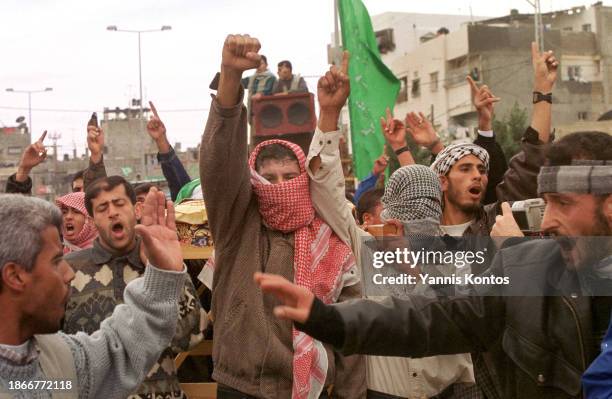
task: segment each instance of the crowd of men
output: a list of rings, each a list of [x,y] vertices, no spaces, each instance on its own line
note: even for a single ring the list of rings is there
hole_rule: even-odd
[[[215,90],[200,148],[200,178],[191,179],[168,141],[166,129],[154,105],[146,130],[159,149],[158,157],[170,191],[170,200],[152,184],[132,185],[120,176],[107,176],[103,158],[104,132],[94,122],[87,125],[89,168],[74,176],[71,192],[51,203],[32,197],[31,170],[45,160],[44,134],[24,151],[18,168],[0,198],[0,316],[0,397],[37,398],[185,398],[173,358],[201,342],[210,321],[213,330],[212,377],[217,384],[217,398],[368,398],[372,399],[453,398],[612,398],[612,283],[612,136],[601,132],[575,132],[555,140],[550,117],[559,64],[553,53],[532,45],[533,104],[531,121],[520,142],[520,152],[507,161],[491,127],[498,98],[489,88],[467,77],[479,122],[475,142],[445,146],[425,114],[412,112],[403,120],[395,119],[389,109],[379,122],[388,147],[401,166],[385,180],[389,157],[383,153],[348,203],[339,146],[342,136],[337,121],[350,93],[349,53],[318,80],[319,119],[308,154],[290,140],[268,140],[251,149],[247,143],[247,125],[252,116],[244,104],[265,95],[308,91],[303,78],[292,72],[291,61],[278,62],[278,80],[269,70],[258,40],[247,35],[229,35],[223,44],[221,71],[210,86]],[[426,236],[444,243],[465,241],[469,247],[488,246],[487,262],[467,265],[472,274],[511,276],[521,282],[512,295],[476,289],[468,295],[443,294],[435,286],[407,295],[371,296],[366,291],[369,277],[364,243],[380,235],[396,237]],[[177,235],[174,204],[204,199],[215,254],[206,262],[184,260]],[[510,202],[541,198],[547,201],[538,233],[547,239],[528,239],[514,217]],[[406,138],[431,152],[431,166],[416,164]],[[212,292],[209,304],[195,292],[198,273]],[[578,278],[588,274],[591,290],[575,290]],[[595,248],[569,238],[600,237]],[[546,287],[546,294],[533,295],[530,287]],[[252,68],[256,74],[242,78]]]

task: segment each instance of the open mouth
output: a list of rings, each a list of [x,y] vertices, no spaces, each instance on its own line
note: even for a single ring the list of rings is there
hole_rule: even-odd
[[[124,237],[125,233],[124,225],[120,222],[116,222],[111,225],[111,230],[112,234],[116,239],[120,239]]]
[[[479,186],[472,186],[474,187],[470,187],[468,191],[469,193],[475,196],[480,196],[482,192],[482,188]]]

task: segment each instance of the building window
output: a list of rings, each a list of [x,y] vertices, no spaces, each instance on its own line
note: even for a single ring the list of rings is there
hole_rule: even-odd
[[[412,86],[411,93],[413,98],[416,98],[420,96],[420,78],[417,78],[412,80]]]
[[[400,80],[400,90],[398,94],[397,102],[399,103],[408,101],[408,94],[407,77],[401,77]]]
[[[578,120],[587,120],[588,116],[588,113],[585,111],[581,111],[583,112],[578,112]]]
[[[7,150],[7,155],[20,155],[22,151],[22,148],[17,146],[9,146]]]
[[[568,80],[573,81],[577,81],[581,80],[581,66],[578,66],[574,65],[572,66],[568,66],[567,69]]]
[[[569,32],[573,31],[573,28],[571,27],[565,27],[564,26],[563,31],[569,31]]]
[[[582,31],[585,32],[589,32],[593,31],[591,29],[591,24],[583,24],[582,27]]]
[[[432,72],[434,73],[430,73],[430,88],[431,92],[435,92],[438,91],[438,72]]]
[[[393,29],[384,29],[375,33],[378,48],[381,54],[385,54],[394,50],[395,46],[393,34]]]

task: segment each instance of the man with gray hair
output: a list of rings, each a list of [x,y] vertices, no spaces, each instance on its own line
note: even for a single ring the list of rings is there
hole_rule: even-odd
[[[178,316],[178,301],[186,275],[176,231],[173,204],[165,200],[164,194],[153,188],[146,199],[143,215],[143,223],[136,228],[142,238],[149,263],[143,278],[136,279],[126,288],[124,304],[116,307],[111,317],[102,322],[100,329],[90,336],[83,333],[68,335],[58,332],[70,291],[69,286],[75,275],[69,264],[64,260],[60,232],[62,216],[57,206],[40,199],[11,194],[0,195],[0,219],[4,222],[0,233],[0,365],[0,398],[124,398],[137,387],[174,334]]]

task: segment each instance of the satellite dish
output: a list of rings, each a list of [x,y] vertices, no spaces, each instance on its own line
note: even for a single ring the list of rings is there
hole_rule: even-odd
[[[17,123],[21,123],[25,121],[25,117],[23,116],[19,116],[16,120],[15,122]]]

